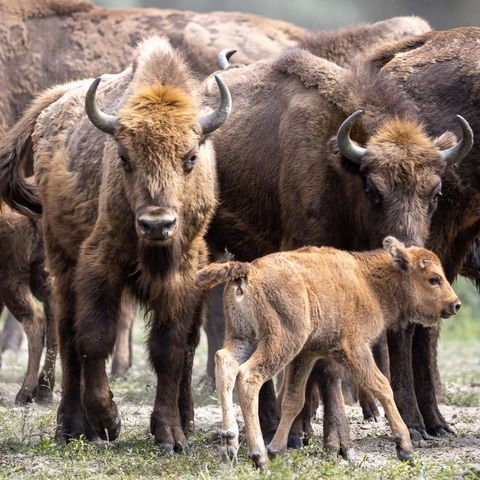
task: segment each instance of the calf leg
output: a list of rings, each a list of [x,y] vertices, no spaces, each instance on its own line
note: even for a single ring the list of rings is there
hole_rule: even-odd
[[[403,461],[412,459],[412,446],[408,429],[401,417],[395,403],[392,390],[387,378],[383,375],[376,365],[369,347],[365,345],[363,348],[358,345],[345,345],[343,362],[347,368],[351,369],[354,375],[363,387],[371,390],[375,397],[379,399],[384,409],[395,439],[397,446],[397,457]]]
[[[111,373],[112,377],[125,379],[127,376],[129,368],[131,365],[131,334],[136,312],[136,308],[133,299],[129,298],[128,294],[125,291],[122,298],[115,344],[112,360]]]
[[[40,308],[36,305],[32,294],[27,285],[11,285],[15,288],[10,288],[2,292],[2,297],[5,299],[7,307],[12,313],[22,324],[26,334],[28,343],[28,358],[27,369],[22,386],[16,396],[15,402],[18,404],[24,404],[33,401],[37,391],[38,375],[41,357],[44,343],[45,323],[44,315]]]
[[[225,347],[215,353],[216,375],[216,386],[222,410],[222,428],[221,453],[224,460],[228,458],[235,462],[239,444],[238,437],[239,433],[235,413],[233,401],[233,392],[238,372],[239,365],[247,360],[251,354],[252,350],[252,346],[244,340],[230,339],[225,342]]]
[[[300,354],[286,367],[283,392],[281,406],[281,417],[280,422],[274,437],[268,447],[268,454],[272,456],[284,451],[287,447],[289,433],[295,419],[302,409],[305,401],[305,387],[311,371],[315,362],[315,360],[305,355]]]
[[[415,331],[413,342],[413,360],[415,387],[418,403],[425,425],[427,432],[432,435],[445,435],[453,432],[449,427],[439,410],[435,389],[436,345],[438,338],[438,329],[434,327],[429,328],[417,325]]]
[[[415,325],[411,324],[405,329],[401,329],[387,332],[390,359],[391,375],[391,384],[395,397],[395,401],[403,419],[408,427],[413,440],[420,440],[428,437],[423,419],[418,406],[414,385],[414,381],[412,365],[412,344]]]
[[[257,467],[262,468],[268,460],[267,453],[262,435],[258,413],[259,393],[263,384],[286,366],[298,352],[303,344],[304,339],[300,337],[294,340],[292,338],[288,344],[278,345],[277,339],[260,341],[256,350],[250,358],[238,368],[237,385],[238,396],[244,419],[249,450],[251,456]]]

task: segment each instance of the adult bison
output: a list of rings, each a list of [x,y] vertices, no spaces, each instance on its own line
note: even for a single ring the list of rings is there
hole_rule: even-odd
[[[448,164],[457,163],[471,146],[472,136],[468,124],[460,118],[464,137],[457,143],[450,132],[433,140],[420,123],[418,106],[387,75],[363,63],[349,71],[303,50],[292,49],[273,61],[261,61],[246,67],[228,70],[222,74],[238,101],[222,135],[214,135],[220,188],[220,203],[207,237],[214,251],[221,252],[226,247],[238,260],[249,261],[271,252],[290,249],[305,245],[328,245],[351,250],[363,250],[378,247],[386,234],[392,234],[407,244],[423,244],[428,238],[431,218],[441,194],[441,178]],[[324,441],[326,448],[348,454],[350,444],[345,420],[342,416],[340,382],[336,364],[323,362],[322,367],[322,389],[325,405]],[[263,397],[263,432],[270,435],[276,426],[275,400]],[[273,388],[269,384],[263,390],[273,396]],[[211,82],[206,84],[206,95],[213,91]]]
[[[206,246],[203,237],[215,206],[215,165],[213,147],[207,135],[223,124],[231,107],[230,95],[222,80],[217,80],[222,98],[219,107],[211,113],[201,115],[197,84],[181,55],[164,38],[152,37],[139,46],[131,66],[119,74],[105,76],[97,94],[100,80],[86,80],[58,86],[39,96],[20,120],[3,139],[0,148],[0,184],[2,197],[12,208],[27,214],[43,214],[44,239],[48,262],[54,276],[63,378],[63,396],[58,412],[58,434],[68,439],[83,434],[113,440],[119,435],[120,419],[105,373],[105,360],[114,347],[117,318],[122,292],[129,290],[150,313],[149,353],[158,381],[154,408],[151,418],[151,431],[162,450],[180,450],[194,418],[190,387],[192,362],[200,328],[201,299],[194,284],[194,274],[206,261]],[[19,164],[21,155],[32,155],[39,195],[19,175]]]
[[[409,35],[422,33],[430,29],[427,22],[417,17],[399,17],[369,25],[351,27],[342,32],[340,42],[335,33],[322,33],[317,37],[307,30],[288,23],[243,13],[216,12],[205,14],[167,9],[111,9],[96,7],[88,0],[45,0],[41,2],[30,0],[0,0],[0,83],[3,87],[0,102],[0,133],[12,125],[19,117],[34,94],[57,83],[99,75],[106,71],[119,72],[127,66],[134,46],[144,36],[154,33],[165,34],[174,46],[182,50],[195,74],[202,78],[216,69],[216,55],[222,48],[239,48],[238,61],[245,64],[280,53],[282,49],[306,42],[318,53],[339,62],[350,62],[352,58],[377,42],[403,38]]]
[[[479,172],[480,146],[478,139],[480,132],[480,116],[478,63],[479,57],[475,46],[480,40],[480,28],[471,27],[429,33],[404,41],[396,42],[380,48],[370,56],[369,60],[374,68],[380,69],[387,74],[415,100],[429,135],[435,135],[447,129],[459,132],[452,112],[453,108],[468,119],[477,138],[470,152],[463,161],[447,171],[443,178],[443,193],[433,218],[427,246],[438,254],[444,266],[447,278],[451,282],[459,275],[466,260],[474,260],[467,255],[476,245],[476,240],[480,233],[480,176]],[[390,354],[396,367],[392,372],[392,384],[399,409],[408,426],[424,435],[425,431],[432,435],[444,434],[450,430],[439,410],[435,393],[436,349],[438,329],[417,326],[398,333],[392,332],[389,336]],[[475,272],[470,269],[470,274],[475,277]]]

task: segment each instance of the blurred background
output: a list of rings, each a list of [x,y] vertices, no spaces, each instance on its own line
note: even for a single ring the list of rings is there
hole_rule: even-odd
[[[174,0],[93,0],[95,4],[112,7],[147,7],[170,8],[203,12],[215,10],[248,12],[288,21],[314,30],[334,28],[362,22],[373,22],[394,16],[407,15],[416,15],[421,16],[428,20],[434,29],[452,28],[458,26],[471,26],[480,24],[480,0],[324,0]]]

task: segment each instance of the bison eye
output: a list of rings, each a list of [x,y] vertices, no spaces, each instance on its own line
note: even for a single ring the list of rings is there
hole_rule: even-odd
[[[440,285],[441,283],[441,281],[439,277],[433,277],[429,278],[429,283],[432,285]]]
[[[372,202],[375,206],[379,206],[381,203],[381,199],[382,201],[381,195],[377,188],[373,182],[370,178],[366,177],[366,182],[365,191],[368,197]]]
[[[119,156],[122,167],[126,172],[130,172],[131,170],[131,166],[129,161],[127,157],[123,155],[121,155]]]
[[[190,173],[192,171],[195,164],[197,160],[197,155],[195,154],[191,156],[188,159],[184,160],[183,166],[184,170],[186,173]]]

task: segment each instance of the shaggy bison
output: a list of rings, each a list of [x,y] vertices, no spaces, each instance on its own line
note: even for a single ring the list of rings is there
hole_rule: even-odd
[[[49,265],[55,278],[55,294],[63,377],[63,396],[58,412],[58,434],[68,439],[83,434],[90,438],[116,439],[120,429],[120,419],[105,373],[105,360],[113,350],[122,292],[131,293],[150,313],[149,353],[158,381],[150,428],[160,449],[168,451],[180,450],[194,419],[190,387],[193,357],[199,334],[202,302],[194,283],[194,273],[206,263],[206,246],[203,237],[216,204],[215,193],[216,176],[213,147],[208,135],[224,123],[232,106],[230,95],[222,80],[217,79],[222,101],[214,111],[201,114],[197,84],[181,55],[164,38],[152,37],[139,46],[130,67],[117,75],[105,75],[99,89],[100,79],[82,81],[58,86],[39,96],[0,144],[0,181],[2,197],[13,208],[28,214],[43,214],[44,241]],[[25,183],[20,174],[19,167],[22,155],[32,155],[38,191]]]
[[[220,204],[208,233],[208,240],[214,252],[222,252],[225,247],[241,261],[250,261],[260,256],[283,249],[287,250],[305,245],[330,246],[351,250],[365,250],[378,247],[387,234],[392,234],[408,245],[422,245],[428,237],[431,218],[441,194],[441,177],[448,165],[458,162],[468,151],[472,143],[472,133],[466,121],[459,118],[463,136],[459,142],[448,132],[436,138],[431,138],[422,126],[418,107],[387,74],[361,63],[348,70],[303,50],[292,49],[273,61],[261,61],[249,66],[225,71],[222,75],[237,99],[236,107],[222,135],[214,135],[220,188]],[[338,368],[333,362],[323,362],[321,388],[325,406],[324,439],[326,448],[348,455],[349,441],[340,401],[341,395]],[[269,383],[261,394],[269,393],[270,401],[263,397],[262,426],[265,434],[271,434],[278,424],[273,388]],[[211,90],[211,82],[206,84],[206,96]]]
[[[445,277],[439,259],[429,251],[417,247],[406,248],[391,236],[383,241],[385,251],[358,253],[345,252],[330,248],[306,247],[295,251],[272,254],[250,263],[231,262],[209,265],[197,274],[197,284],[205,288],[227,281],[224,296],[226,323],[225,348],[216,353],[217,385],[223,413],[223,443],[226,455],[236,456],[238,445],[238,428],[233,408],[232,394],[235,381],[244,418],[250,454],[258,467],[263,467],[268,459],[258,420],[258,394],[263,383],[285,368],[283,384],[279,396],[282,406],[281,422],[268,448],[268,454],[272,456],[286,449],[288,435],[293,422],[303,407],[307,380],[317,358],[326,357],[336,360],[352,372],[359,383],[381,401],[394,435],[399,459],[408,460],[412,455],[412,447],[408,430],[397,409],[388,380],[376,366],[370,347],[385,329],[403,328],[408,320],[428,326],[437,324],[441,316],[447,318],[457,312],[461,304]]]
[[[480,79],[477,73],[478,53],[475,46],[480,40],[480,28],[472,27],[433,32],[381,47],[370,56],[369,60],[374,68],[380,69],[387,74],[414,99],[429,135],[438,135],[447,128],[458,132],[458,127],[451,112],[453,108],[468,119],[476,136],[480,133],[480,106],[477,93]],[[442,179],[443,196],[439,198],[437,210],[434,214],[427,246],[437,254],[443,263],[447,279],[452,282],[461,271],[468,254],[474,247],[480,232],[480,182],[479,167],[480,143],[475,141],[472,149],[463,161],[448,169]],[[408,426],[425,437],[426,433],[434,435],[441,435],[451,431],[439,411],[435,394],[437,328],[426,328],[422,326],[413,326],[404,331],[389,334],[390,355],[396,367],[392,372],[392,385],[398,407]]]
[[[279,54],[282,49],[306,42],[320,54],[336,61],[349,63],[351,59],[377,42],[398,39],[430,30],[428,23],[419,17],[399,17],[369,25],[351,27],[342,31],[339,41],[336,34],[321,33],[318,37],[307,30],[288,23],[243,13],[215,12],[205,14],[167,9],[111,9],[96,7],[88,0],[45,0],[41,2],[33,0],[0,0],[0,82],[2,86],[2,95],[0,99],[0,133],[7,130],[19,117],[34,94],[57,83],[99,75],[107,71],[118,72],[127,67],[133,48],[140,39],[149,34],[156,33],[166,35],[174,46],[182,51],[195,74],[202,78],[216,69],[216,56],[219,50],[232,46],[239,48],[238,61],[245,64]]]

